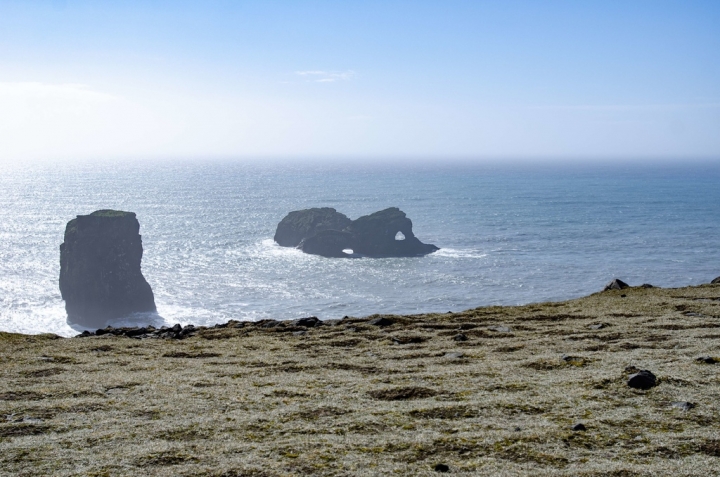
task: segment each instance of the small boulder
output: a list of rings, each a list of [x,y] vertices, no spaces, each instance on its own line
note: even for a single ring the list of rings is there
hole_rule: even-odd
[[[578,424],[573,425],[571,429],[575,432],[580,432],[585,431],[587,430],[585,425],[581,423],[576,423]]]
[[[498,325],[499,326],[494,326],[488,327],[488,330],[497,332],[502,333],[510,333],[512,329],[506,326],[502,326]]]
[[[610,282],[604,287],[603,291],[614,290],[620,290],[624,289],[629,288],[629,285],[621,280],[616,278]]]
[[[711,281],[711,284],[720,284],[720,277],[718,277],[714,279]]]
[[[657,378],[651,371],[647,370],[642,370],[637,373],[630,375],[627,384],[628,386],[635,389],[647,390],[657,385]]]
[[[703,356],[696,358],[696,361],[700,363],[709,364],[715,364],[719,362],[719,360],[713,357],[709,356]]]
[[[390,319],[383,317],[379,317],[381,318],[377,318],[370,321],[369,324],[374,326],[383,327],[389,326],[394,324],[394,321]]]
[[[311,316],[313,317],[308,317],[299,319],[293,322],[293,325],[296,326],[310,328],[322,325],[321,322],[317,317]]]
[[[460,342],[469,340],[468,339],[468,338],[465,334],[461,333],[456,335],[452,338],[454,341]]]
[[[441,463],[439,463],[434,466],[434,470],[437,472],[439,472],[446,473],[450,471],[450,469],[448,465]]]

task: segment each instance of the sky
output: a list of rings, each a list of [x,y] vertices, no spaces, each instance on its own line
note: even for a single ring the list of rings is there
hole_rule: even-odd
[[[0,162],[16,163],[39,160],[153,158],[386,158],[543,159],[720,159],[720,1],[552,1],[421,1],[147,1],[0,0]]]

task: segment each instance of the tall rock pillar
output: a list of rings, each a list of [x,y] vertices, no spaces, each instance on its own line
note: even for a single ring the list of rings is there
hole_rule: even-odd
[[[100,210],[88,215],[81,215],[67,223],[63,242],[60,246],[60,268],[59,286],[65,305],[69,323],[90,327],[102,327],[112,320],[124,317],[134,313],[156,311],[153,292],[141,272],[142,242],[135,213],[110,210]]]

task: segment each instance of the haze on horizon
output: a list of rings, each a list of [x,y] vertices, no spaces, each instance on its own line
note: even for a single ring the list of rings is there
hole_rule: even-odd
[[[720,158],[720,3],[713,1],[571,2],[487,1],[241,2],[219,1],[188,2],[32,1],[0,0],[0,163],[71,159],[300,157],[561,158]]]

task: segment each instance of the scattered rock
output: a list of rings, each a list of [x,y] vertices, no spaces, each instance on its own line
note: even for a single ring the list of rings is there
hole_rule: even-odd
[[[644,390],[647,390],[657,385],[657,378],[651,371],[647,370],[643,370],[631,375],[627,381],[627,385],[632,388]]]
[[[309,328],[319,326],[323,323],[316,317],[312,316],[313,317],[302,318],[295,321],[293,323],[294,326],[299,326]]]
[[[628,284],[619,279],[615,279],[610,282],[604,287],[603,291],[614,290],[620,290],[624,289],[629,288]]]
[[[68,317],[68,322],[88,327],[98,327],[112,320],[125,317],[135,313],[156,311],[153,292],[141,272],[142,242],[135,213],[110,210],[100,210],[87,215],[80,215],[67,223],[63,242],[60,246],[60,271],[59,286]]]
[[[394,324],[395,322],[392,320],[384,317],[380,317],[369,321],[369,324],[374,326],[383,327],[389,326]]]
[[[697,358],[696,357],[696,361],[701,363],[710,364],[715,364],[719,362],[720,362],[720,360],[716,358],[709,356],[702,356]]]
[[[436,472],[441,472],[446,473],[450,471],[450,469],[448,465],[441,463],[439,463],[433,467]]]
[[[509,333],[511,332],[511,328],[504,326],[491,326],[487,328],[488,330],[503,333]]]
[[[688,411],[696,406],[695,404],[690,402],[684,401],[680,401],[676,402],[671,402],[671,407],[677,408],[682,410],[684,411]]]
[[[451,338],[455,341],[460,342],[469,340],[468,339],[468,338],[465,334],[461,333],[456,335]]]
[[[518,426],[517,426],[512,429],[514,433],[515,432],[521,432],[522,430],[522,428]]]
[[[576,423],[578,424],[573,425],[571,429],[576,432],[586,431],[587,430],[585,425],[581,423]]]
[[[718,277],[714,279],[711,281],[711,284],[720,284],[720,277]]]
[[[653,285],[645,283],[640,286],[642,288],[656,288]]]
[[[593,330],[597,330],[605,328],[605,325],[601,323],[597,324],[593,324],[588,326],[588,328]]]
[[[307,331],[303,330],[299,331],[296,331],[292,333],[295,336],[303,336],[307,334]]]
[[[461,359],[465,357],[464,353],[460,352],[449,352],[444,355],[445,358],[454,359]]]

